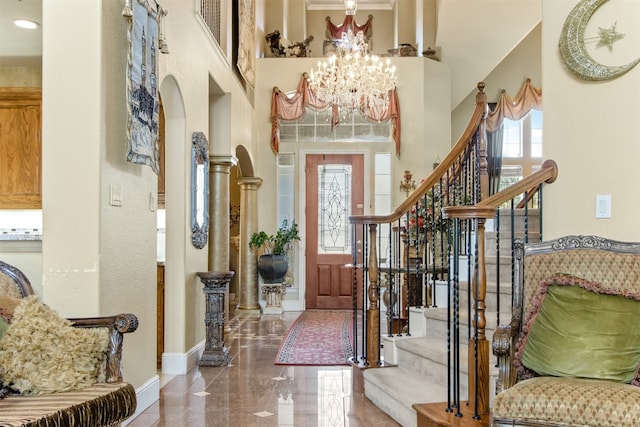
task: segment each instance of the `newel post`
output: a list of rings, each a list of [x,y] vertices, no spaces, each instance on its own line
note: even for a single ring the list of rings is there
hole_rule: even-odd
[[[367,312],[367,359],[369,362],[376,361],[376,364],[380,359],[380,344],[378,338],[380,333],[379,328],[379,321],[380,317],[379,306],[379,285],[378,280],[379,272],[378,267],[377,244],[377,224],[369,224],[369,246],[368,273],[369,281],[368,292],[369,306]]]
[[[474,303],[471,313],[475,335],[470,338],[468,344],[469,382],[469,403],[472,408],[477,408],[477,414],[485,414],[489,412],[489,387],[490,375],[489,371],[490,361],[489,343],[487,339],[485,330],[486,326],[486,270],[485,247],[485,218],[479,218],[477,224],[477,270],[472,279],[472,286],[471,290]]]
[[[452,206],[443,208],[443,217],[460,220],[465,219],[477,220],[477,259],[476,268],[472,275],[471,282],[471,298],[473,302],[471,313],[474,332],[468,342],[468,398],[469,406],[476,415],[489,414],[489,388],[490,376],[489,369],[490,363],[489,352],[490,344],[486,336],[486,267],[485,244],[485,223],[487,219],[495,217],[496,209],[484,206],[480,207],[476,206]]]

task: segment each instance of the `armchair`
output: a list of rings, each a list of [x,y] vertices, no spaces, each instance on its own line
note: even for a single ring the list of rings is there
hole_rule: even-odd
[[[520,426],[603,426],[615,427],[640,425],[640,294],[640,243],[619,242],[594,236],[569,236],[555,240],[525,245],[520,241],[515,248],[515,279],[512,318],[509,324],[498,327],[492,339],[492,350],[498,361],[499,379],[492,409],[492,423],[493,427]]]

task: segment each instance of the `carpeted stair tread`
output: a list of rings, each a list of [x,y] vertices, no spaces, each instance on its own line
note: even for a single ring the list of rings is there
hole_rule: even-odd
[[[416,403],[442,402],[447,396],[447,388],[428,381],[423,377],[418,376],[413,372],[397,367],[368,369],[364,371],[365,389],[365,396],[403,426],[415,426],[417,422],[417,416],[415,410],[410,406]]]
[[[448,313],[446,307],[440,307],[436,308],[430,308],[423,313],[429,319],[433,319],[443,321],[447,320]],[[485,312],[485,316],[487,324],[485,333],[488,339],[490,340],[496,327],[497,319],[497,312]],[[459,319],[461,327],[461,334],[467,334],[468,318],[468,314],[466,310],[459,312]],[[504,325],[509,324],[511,317],[511,313],[501,312],[500,315],[500,324]],[[465,329],[462,329],[463,325]]]

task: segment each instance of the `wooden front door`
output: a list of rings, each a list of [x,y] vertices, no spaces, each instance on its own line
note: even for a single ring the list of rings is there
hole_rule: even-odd
[[[353,259],[353,247],[358,244],[359,238],[354,238],[348,217],[352,215],[362,215],[364,211],[364,154],[354,154],[328,155],[307,155],[305,171],[306,177],[306,231],[305,235],[306,271],[306,291],[305,300],[307,309],[349,309],[353,307],[353,270],[351,266]]]

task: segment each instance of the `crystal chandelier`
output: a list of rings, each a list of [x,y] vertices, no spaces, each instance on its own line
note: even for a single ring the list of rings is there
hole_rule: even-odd
[[[309,77],[309,85],[319,99],[330,104],[337,105],[340,110],[362,110],[366,107],[372,107],[383,102],[388,102],[388,93],[395,88],[396,84],[395,66],[391,64],[390,60],[383,61],[375,55],[369,55],[368,46],[363,33],[359,31],[354,37],[353,32],[349,30],[343,34],[337,45],[337,54],[332,55],[327,61],[319,61],[317,70],[311,70]]]
[[[357,0],[344,0],[345,14],[348,15],[355,15],[357,8]]]

